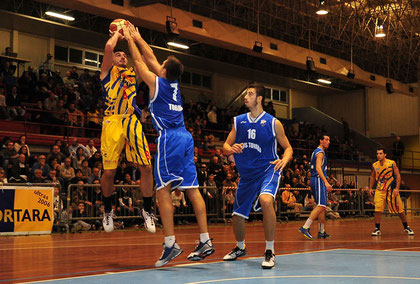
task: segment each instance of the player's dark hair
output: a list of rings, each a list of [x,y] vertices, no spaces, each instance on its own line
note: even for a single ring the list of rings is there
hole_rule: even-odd
[[[251,82],[248,84],[248,88],[255,88],[256,90],[256,95],[257,97],[260,96],[262,97],[262,101],[261,102],[262,106],[264,106],[264,101],[266,93],[266,89],[263,85],[258,83],[254,81],[255,82]]]
[[[113,53],[114,51],[114,53],[119,52],[124,52],[125,54],[125,51],[124,50],[119,48],[120,49],[114,49]]]
[[[323,133],[319,135],[318,138],[318,143],[320,140],[324,140],[326,135],[328,138],[329,136],[325,133]]]
[[[166,78],[171,81],[175,81],[176,80],[183,74],[184,68],[183,64],[181,63],[179,59],[178,59],[174,56],[169,56],[167,59],[167,60],[164,67],[166,70]]]
[[[385,148],[383,147],[378,147],[377,150],[378,151],[382,150],[384,154],[387,154],[387,152]]]

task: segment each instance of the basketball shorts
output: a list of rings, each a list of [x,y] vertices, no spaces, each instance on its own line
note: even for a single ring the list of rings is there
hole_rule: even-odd
[[[135,114],[129,115],[114,115],[105,117],[103,121],[101,140],[101,151],[103,158],[103,165],[105,170],[110,169],[117,169],[119,159],[122,151],[125,147],[127,161],[142,165],[150,165],[150,153],[147,141],[142,129],[142,125]]]
[[[310,184],[314,198],[315,201],[318,206],[321,206],[326,207],[327,205],[327,190],[325,185],[323,181],[318,177],[311,177]]]
[[[178,188],[181,190],[192,188],[198,188],[198,184],[196,168],[194,161],[194,141],[191,135],[183,126],[179,128],[171,129],[165,129],[159,132],[159,136],[156,140],[157,148],[154,166],[154,174],[157,190],[159,190],[170,184],[172,190]]]
[[[393,190],[390,189],[386,190],[381,190],[383,191],[377,190],[375,192],[374,198],[375,208],[375,212],[380,212],[382,213],[384,211],[385,203],[387,203],[388,209],[390,212],[395,214],[404,212],[404,207],[399,194],[398,194],[397,198],[392,196],[392,191]]]
[[[280,184],[281,176],[281,172],[277,170],[276,172],[274,169],[274,165],[271,165],[263,174],[253,178],[249,179],[245,177],[241,177],[238,186],[236,193],[233,209],[232,215],[237,215],[247,219],[252,208],[252,204],[255,202],[253,209],[257,211],[261,210],[261,206],[259,202],[259,197],[263,194],[267,194],[271,195],[275,199]],[[258,199],[255,201],[256,197]]]

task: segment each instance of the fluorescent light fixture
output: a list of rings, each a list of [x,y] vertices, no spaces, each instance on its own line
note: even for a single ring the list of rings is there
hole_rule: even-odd
[[[88,62],[97,63],[98,61],[97,60],[93,60],[85,58],[87,59],[84,60]]]
[[[317,10],[316,14],[319,15],[324,15],[328,14],[328,11],[323,8],[319,8],[321,9]]]
[[[49,11],[48,10],[45,14],[49,16],[58,18],[70,21],[74,21],[75,19],[76,18],[66,15],[57,13]]]
[[[171,42],[167,42],[168,45],[174,47],[184,49],[189,49],[189,46],[187,45],[182,44],[170,41]]]
[[[329,86],[332,82],[328,80],[324,79],[318,79],[317,81],[321,83],[328,84]]]

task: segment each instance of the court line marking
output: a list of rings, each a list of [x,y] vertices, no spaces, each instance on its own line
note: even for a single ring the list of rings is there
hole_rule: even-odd
[[[214,280],[210,280],[195,282],[188,282],[185,284],[194,284],[213,283],[227,281],[235,281],[248,280],[263,279],[296,278],[358,278],[381,279],[387,279],[410,280],[420,280],[420,277],[414,277],[392,276],[371,276],[365,275],[367,276],[359,275],[285,275],[283,276],[268,276],[254,277],[232,278],[220,279]]]
[[[73,279],[87,278],[94,277],[98,277],[106,275],[111,275],[129,273],[133,273],[146,271],[153,270],[163,270],[169,268],[193,266],[201,265],[211,263],[223,263],[226,261],[220,260],[219,261],[203,262],[184,263],[171,266],[166,266],[158,268],[155,267],[153,268],[134,270],[115,272],[101,270],[105,273],[81,276],[68,277],[53,279],[35,281],[25,282],[20,283],[41,283],[57,281]],[[320,250],[301,252],[281,254],[283,255],[281,256],[302,254],[317,253],[328,251],[340,250],[342,248],[335,248],[331,249]],[[258,259],[262,258],[262,256],[257,257],[253,257],[245,258],[242,260]],[[75,272],[76,273],[84,273],[95,272],[96,271],[88,271],[86,272]],[[20,280],[18,279],[8,279],[11,281]],[[60,275],[52,275],[52,277],[58,276]],[[39,278],[41,277],[36,277]]]
[[[406,252],[406,251],[404,250],[416,249],[420,249],[420,245],[419,247],[402,247],[398,248],[388,249],[382,250],[385,251],[402,251]],[[411,252],[417,252],[419,251],[412,251]],[[407,252],[410,252],[410,251],[407,251]]]

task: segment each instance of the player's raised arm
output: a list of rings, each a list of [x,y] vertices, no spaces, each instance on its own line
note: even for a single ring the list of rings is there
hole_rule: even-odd
[[[118,32],[114,32],[114,33],[107,42],[105,46],[104,53],[103,61],[101,65],[101,73],[100,78],[101,80],[105,78],[108,74],[113,64],[113,55],[114,49],[119,40],[123,38],[122,34]]]
[[[235,153],[238,154],[242,153],[243,146],[241,145],[243,144],[235,144],[236,136],[236,131],[235,126],[233,126],[231,131],[228,136],[223,146],[223,151],[226,156],[227,156],[231,155]]]
[[[157,60],[157,59],[152,49],[144,40],[141,36],[137,28],[130,24],[129,29],[133,37],[135,42],[137,43],[139,47],[145,63],[152,72],[158,76],[161,70],[161,66]]]
[[[292,158],[293,154],[293,150],[285,134],[284,129],[281,123],[281,122],[276,119],[275,122],[275,126],[276,138],[277,140],[284,150],[283,158],[272,162],[270,163],[275,165],[275,170],[283,170],[283,169]]]
[[[141,79],[147,84],[150,90],[150,99],[153,99],[154,94],[155,90],[155,85],[156,75],[152,73],[144,62],[140,53],[134,41],[134,39],[130,31],[127,26],[123,26],[124,36],[128,44],[131,56],[132,56],[136,74],[140,75]]]

